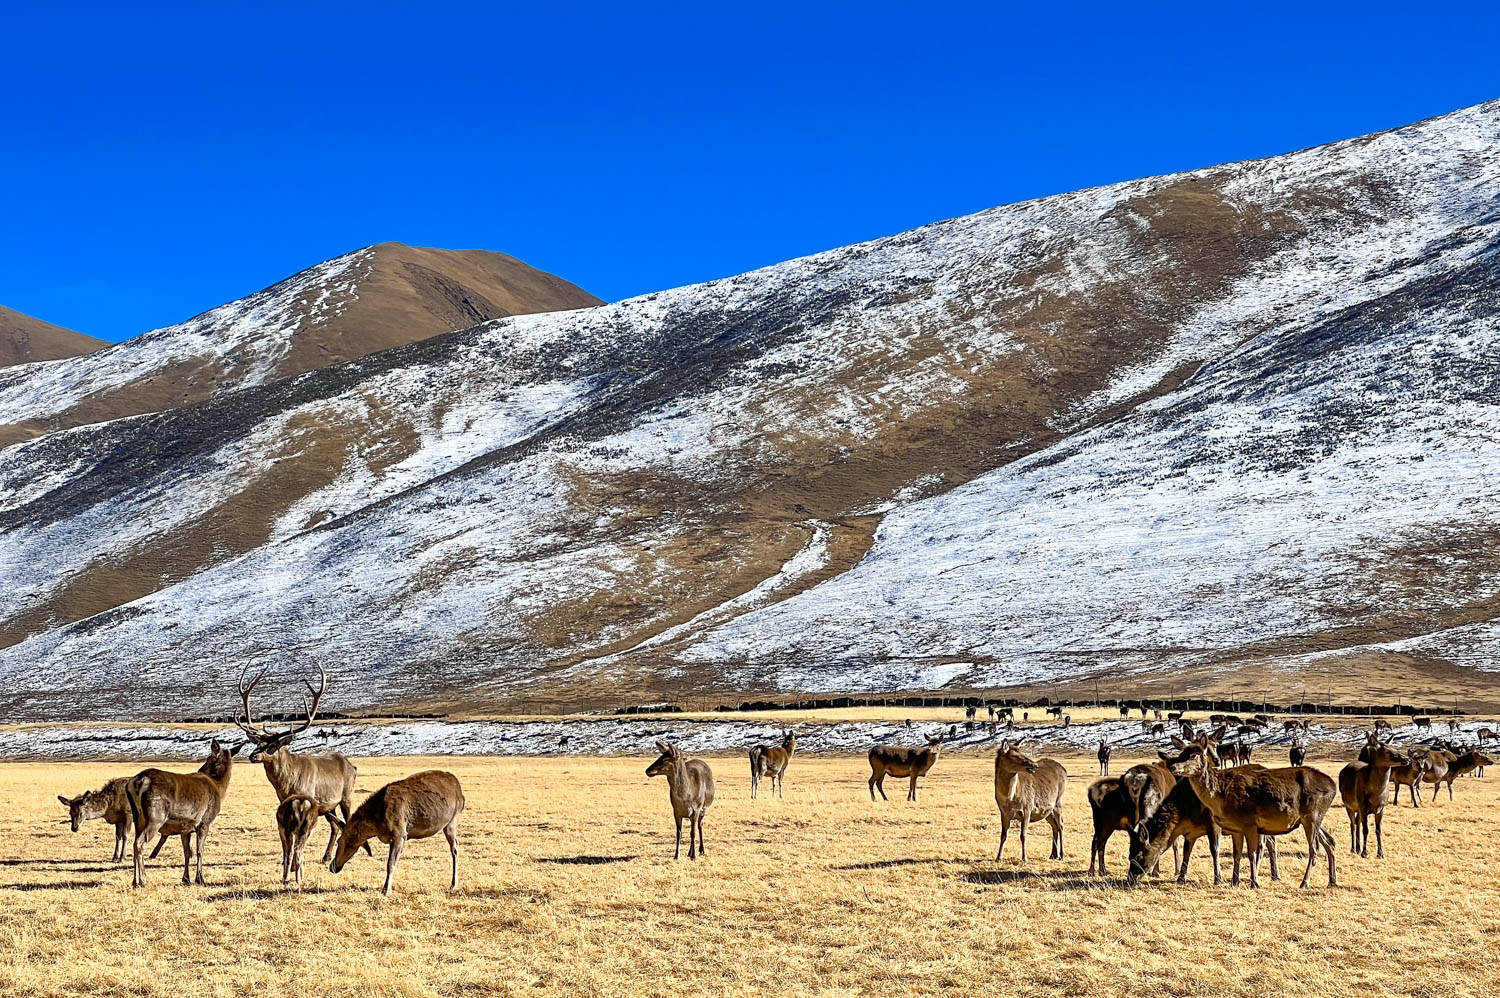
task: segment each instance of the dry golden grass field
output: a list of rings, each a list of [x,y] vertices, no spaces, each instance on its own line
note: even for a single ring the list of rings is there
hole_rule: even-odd
[[[801,995],[1057,994],[1078,995],[1488,995],[1500,990],[1500,875],[1496,864],[1500,778],[1461,779],[1453,803],[1387,810],[1387,860],[1349,858],[1344,812],[1331,812],[1329,826],[1340,845],[1340,887],[1329,889],[1321,861],[1309,891],[1295,889],[1305,855],[1299,842],[1284,838],[1284,879],[1259,890],[1211,886],[1206,855],[1195,856],[1189,884],[1155,883],[1135,889],[1085,875],[1090,829],[1084,790],[1097,770],[1093,760],[1070,759],[1064,860],[1048,861],[1045,833],[1030,836],[1031,859],[1022,867],[1012,834],[1004,863],[993,862],[998,826],[988,757],[944,757],[909,805],[899,780],[887,779],[891,802],[870,803],[863,758],[794,759],[784,800],[748,800],[744,758],[713,758],[719,795],[706,820],[707,859],[672,862],[672,825],[664,781],[644,778],[647,759],[377,759],[360,761],[362,789],[434,765],[455,771],[466,789],[458,891],[447,890],[448,857],[441,836],[409,845],[390,898],[379,894],[384,856],[356,858],[340,876],[314,864],[327,833],[313,840],[303,890],[282,889],[271,791],[259,767],[238,764],[225,807],[206,846],[208,887],[179,886],[180,848],[169,842],[143,891],[130,890],[128,866],[108,862],[113,830],[99,821],[72,835],[54,795],[77,793],[136,766],[88,764],[5,764],[0,774],[0,993],[15,995]],[[1111,874],[1124,873],[1125,835],[1109,843]],[[1324,758],[1313,761],[1335,775],[1340,763]]]

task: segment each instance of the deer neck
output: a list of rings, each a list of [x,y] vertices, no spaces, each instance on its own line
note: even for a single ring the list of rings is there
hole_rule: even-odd
[[[262,755],[261,762],[269,783],[279,792],[289,792],[290,785],[293,781],[292,766],[294,756],[285,746],[275,752]]]

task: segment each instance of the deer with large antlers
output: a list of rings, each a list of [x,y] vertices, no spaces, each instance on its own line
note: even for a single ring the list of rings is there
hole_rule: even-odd
[[[246,684],[247,669],[240,675],[239,686],[243,717],[235,716],[235,723],[254,745],[248,761],[262,764],[267,778],[280,803],[295,795],[309,797],[318,804],[319,813],[329,821],[330,837],[322,862],[327,864],[333,857],[341,829],[335,811],[347,822],[352,812],[352,800],[357,774],[357,768],[342,754],[311,755],[292,752],[288,746],[296,736],[309,728],[315,719],[319,703],[327,687],[327,673],[320,667],[320,685],[316,688],[304,680],[312,700],[304,699],[305,720],[285,731],[272,731],[253,722],[250,697],[265,673]]]

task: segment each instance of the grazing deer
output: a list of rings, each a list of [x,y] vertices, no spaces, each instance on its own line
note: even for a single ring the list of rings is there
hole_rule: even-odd
[[[222,747],[217,739],[212,739],[207,759],[196,773],[182,774],[156,769],[147,769],[130,778],[125,786],[135,832],[133,842],[133,887],[145,886],[144,848],[149,840],[157,836],[180,835],[184,857],[182,883],[203,885],[202,862],[203,840],[219,812],[230,782],[234,750]],[[196,854],[196,874],[191,880],[188,871]]]
[[[751,798],[755,799],[758,794],[758,786],[762,776],[770,776],[773,792],[781,798],[784,784],[784,775],[796,745],[796,738],[794,732],[786,730],[780,746],[753,746],[748,750],[751,772]]]
[[[1162,737],[1165,733],[1165,727],[1162,722],[1152,723],[1150,730],[1150,735],[1153,737]]]
[[[249,756],[250,763],[261,763],[279,802],[298,795],[310,797],[318,803],[320,814],[328,819],[330,835],[322,862],[331,861],[340,832],[340,824],[335,815],[338,810],[345,823],[350,819],[357,769],[345,756],[336,752],[323,755],[293,753],[288,747],[292,740],[312,724],[327,683],[326,672],[320,666],[320,686],[316,689],[304,681],[312,698],[310,702],[304,697],[305,720],[285,731],[272,731],[254,724],[251,708],[251,696],[263,673],[246,685],[247,670],[243,671],[238,682],[244,719],[236,715],[233,722],[250,740],[254,747]]]
[[[1026,830],[1031,821],[1046,820],[1052,829],[1051,859],[1063,859],[1062,797],[1066,787],[1067,773],[1063,766],[1051,759],[1033,760],[1021,753],[1013,743],[1006,741],[1001,743],[995,758],[995,797],[1001,820],[1001,825],[996,860],[1000,861],[1011,821],[1020,821],[1021,862],[1026,861]]]
[[[692,860],[705,852],[702,825],[704,814],[713,801],[715,788],[711,768],[702,760],[685,758],[677,745],[659,741],[656,744],[662,755],[645,770],[648,777],[665,775],[676,825],[676,844],[674,848],[674,859],[679,858],[681,828],[684,817],[689,820],[690,844],[688,858]]]
[[[330,865],[332,873],[338,874],[353,856],[374,837],[389,845],[382,895],[389,895],[396,866],[407,842],[412,839],[428,838],[442,831],[449,845],[452,865],[450,890],[457,886],[457,827],[466,803],[459,781],[452,773],[430,769],[388,784],[366,798],[344,825],[338,839],[335,856]]]
[[[1369,819],[1373,816],[1377,843],[1377,858],[1383,858],[1382,818],[1385,805],[1385,793],[1390,781],[1391,770],[1406,762],[1406,758],[1386,745],[1379,742],[1373,732],[1367,736],[1368,760],[1349,763],[1340,771],[1338,783],[1343,803],[1349,817],[1351,841],[1349,851],[1368,858]]]
[[[1434,783],[1434,799],[1436,796],[1438,784],[1446,783],[1450,796],[1450,802],[1453,798],[1453,781],[1460,776],[1481,769],[1485,766],[1494,764],[1494,759],[1475,749],[1471,749],[1457,755],[1455,759],[1448,764],[1447,772]]]
[[[299,888],[303,866],[303,855],[307,841],[322,815],[320,805],[313,798],[302,795],[295,795],[282,800],[276,811],[276,819],[283,853],[282,870],[282,882],[285,886],[293,875]]]
[[[1495,740],[1497,737],[1495,732],[1490,727],[1481,727],[1476,732],[1477,741],[1482,745],[1489,740]]]
[[[944,735],[927,737],[927,748],[906,748],[890,746],[875,746],[870,749],[868,757],[872,772],[869,782],[871,800],[875,800],[875,793],[878,789],[882,799],[889,800],[883,789],[883,781],[887,774],[900,778],[910,777],[908,801],[917,801],[917,779],[927,774],[937,761],[944,741]]]
[[[1388,721],[1383,718],[1376,718],[1373,723],[1374,730],[1378,733],[1383,730],[1388,731],[1392,731],[1392,726],[1389,721]]]
[[[1101,740],[1098,747],[1097,754],[1101,775],[1105,776],[1109,776],[1110,763],[1112,752],[1112,748],[1107,740]]]
[[[1306,835],[1309,860],[1300,885],[1307,886],[1319,846],[1324,850],[1329,865],[1329,886],[1337,885],[1333,838],[1323,827],[1324,818],[1336,795],[1337,786],[1332,778],[1309,766],[1267,771],[1258,767],[1222,770],[1205,767],[1187,778],[1223,832],[1243,836],[1250,858],[1250,886],[1259,887],[1258,870],[1263,835],[1282,835],[1300,826]],[[1238,861],[1233,882],[1238,882]]]
[[[1127,883],[1136,884],[1147,871],[1156,871],[1168,845],[1174,850],[1174,867],[1178,837],[1183,839],[1181,862],[1177,870],[1177,883],[1185,882],[1191,852],[1197,839],[1208,836],[1215,886],[1223,883],[1218,859],[1219,831],[1211,813],[1199,798],[1188,779],[1183,779],[1174,785],[1162,802],[1145,821],[1131,828]]]
[[[115,843],[112,862],[124,861],[128,836],[134,826],[125,789],[129,777],[121,777],[110,780],[99,790],[87,790],[81,795],[71,799],[58,795],[57,799],[67,808],[72,831],[77,833],[85,821],[102,818],[115,828]],[[167,839],[164,834],[158,841],[149,857],[155,859]]]

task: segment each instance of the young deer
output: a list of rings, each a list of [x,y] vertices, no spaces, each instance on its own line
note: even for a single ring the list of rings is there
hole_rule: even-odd
[[[1109,776],[1110,762],[1112,754],[1112,748],[1107,740],[1101,740],[1097,752],[1101,776]]]
[[[645,770],[648,777],[665,776],[676,825],[676,840],[674,848],[674,860],[680,857],[680,838],[683,818],[689,819],[690,845],[688,857],[691,861],[705,852],[702,824],[703,817],[714,799],[715,785],[710,767],[702,760],[685,758],[677,745],[659,741],[655,744],[662,754]]]
[[[1399,790],[1404,786],[1408,789],[1411,803],[1414,808],[1421,806],[1419,788],[1423,778],[1429,766],[1426,749],[1415,747],[1409,750],[1407,758],[1403,764],[1392,769],[1390,773],[1390,780],[1393,792],[1391,802],[1393,806],[1399,805]]]
[[[1189,780],[1181,779],[1169,792],[1166,797],[1146,821],[1133,827],[1130,832],[1130,850],[1127,883],[1135,885],[1148,870],[1155,872],[1169,844],[1175,852],[1179,836],[1184,840],[1177,882],[1185,882],[1190,856],[1196,840],[1204,836],[1208,838],[1215,886],[1221,884],[1222,880],[1218,857],[1219,831],[1211,813],[1198,797]]]
[[[303,855],[307,841],[322,815],[321,807],[312,797],[296,795],[287,798],[281,802],[276,811],[276,819],[282,847],[282,883],[286,885],[293,876],[299,888],[303,866]]]
[[[868,782],[872,801],[878,788],[882,799],[889,800],[883,789],[883,781],[887,774],[900,778],[910,777],[910,786],[907,799],[916,802],[918,778],[927,774],[937,761],[944,741],[944,735],[928,736],[926,748],[905,748],[889,746],[875,746],[870,749],[868,756],[872,774]]]
[[[796,746],[796,739],[794,731],[786,730],[780,746],[754,746],[749,749],[749,757],[751,773],[751,798],[755,799],[758,794],[758,786],[762,776],[770,776],[773,792],[781,798],[784,785],[784,775]]]
[[[263,673],[246,685],[247,670],[242,672],[239,682],[239,691],[242,702],[243,718],[236,716],[234,722],[254,745],[248,761],[262,764],[267,778],[280,802],[297,795],[311,797],[319,806],[319,813],[328,819],[330,835],[322,861],[327,864],[332,858],[340,828],[335,811],[347,822],[351,813],[357,769],[347,758],[338,753],[315,755],[294,753],[288,747],[292,740],[312,724],[327,683],[326,672],[320,667],[320,686],[316,689],[304,681],[312,698],[310,702],[304,697],[305,720],[294,727],[283,731],[272,731],[253,723],[250,698]]]
[[[182,883],[203,885],[202,856],[204,838],[219,812],[230,781],[234,750],[222,747],[214,738],[207,759],[196,773],[182,774],[150,768],[128,779],[126,791],[135,830],[133,845],[134,868],[132,887],[145,886],[144,847],[155,836],[180,835],[184,854]],[[196,854],[196,874],[191,880],[188,871]]]
[[[389,895],[396,866],[407,842],[443,833],[449,845],[452,862],[450,889],[457,888],[457,827],[466,802],[460,783],[453,774],[444,771],[428,770],[388,784],[369,796],[354,812],[340,832],[335,855],[330,865],[332,873],[338,874],[353,856],[374,837],[387,844],[389,849],[382,895]]]
[[[1000,861],[1010,824],[1018,820],[1020,827],[1021,862],[1026,862],[1026,830],[1031,821],[1046,820],[1052,828],[1051,859],[1063,859],[1062,797],[1066,788],[1067,772],[1061,765],[1052,759],[1033,760],[1020,752],[1016,745],[1007,740],[1002,742],[996,753],[994,783],[996,803],[1000,813],[1001,825],[996,861]]]
[[[124,861],[128,837],[134,826],[125,789],[129,777],[121,777],[110,780],[99,790],[87,790],[81,795],[71,799],[58,795],[57,799],[68,809],[72,832],[78,832],[85,821],[102,818],[115,828],[115,843],[112,862]],[[166,841],[166,836],[161,836],[149,857],[155,859]]]
[[[1343,803],[1349,817],[1351,840],[1351,853],[1357,853],[1362,857],[1368,857],[1369,820],[1373,816],[1377,845],[1377,858],[1383,858],[1382,818],[1385,805],[1384,795],[1389,784],[1392,769],[1406,762],[1406,758],[1386,745],[1378,742],[1376,734],[1372,732],[1367,737],[1368,760],[1352,762],[1340,771],[1338,783]]]

